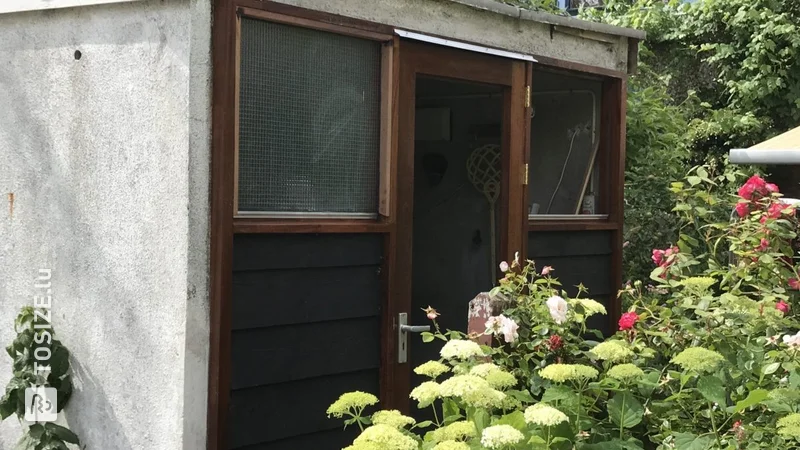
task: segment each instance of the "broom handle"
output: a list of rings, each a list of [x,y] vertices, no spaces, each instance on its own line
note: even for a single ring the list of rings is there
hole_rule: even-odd
[[[496,255],[496,241],[495,234],[496,236],[495,223],[495,204],[494,200],[489,202],[490,212],[490,257],[490,279],[492,283],[492,287],[496,285],[495,267]]]

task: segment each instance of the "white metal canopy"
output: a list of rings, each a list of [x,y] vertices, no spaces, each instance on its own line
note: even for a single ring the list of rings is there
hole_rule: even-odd
[[[734,149],[730,150],[729,154],[731,162],[737,164],[758,164],[781,165],[800,165],[800,126],[782,134],[746,149]]]
[[[416,40],[454,48],[499,56],[507,58],[529,61],[534,62],[538,62],[532,56],[520,53],[514,52],[488,47],[442,38],[423,34],[400,29],[395,29],[396,34],[404,38]]]

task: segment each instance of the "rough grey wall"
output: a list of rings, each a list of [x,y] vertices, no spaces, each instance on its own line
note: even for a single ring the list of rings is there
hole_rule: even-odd
[[[627,38],[623,37],[577,30],[513,17],[508,10],[517,9],[501,3],[483,2],[483,7],[492,9],[482,9],[446,0],[301,0],[276,0],[283,3],[369,21],[397,26],[409,30],[473,42],[522,53],[533,54],[592,65],[612,70],[625,71],[627,67]],[[524,13],[524,17],[539,17],[535,14]]]
[[[13,318],[20,307],[31,303],[38,268],[52,268],[53,326],[71,351],[76,392],[62,419],[79,434],[89,449],[199,449],[205,447],[208,332],[207,277],[208,270],[209,58],[210,9],[208,0],[151,1],[0,15],[0,192],[3,198],[0,219],[0,342],[4,345],[12,339]],[[11,418],[0,425],[0,448],[13,448],[21,426]],[[0,386],[10,378],[9,358],[0,356]],[[14,193],[13,211],[6,194]]]

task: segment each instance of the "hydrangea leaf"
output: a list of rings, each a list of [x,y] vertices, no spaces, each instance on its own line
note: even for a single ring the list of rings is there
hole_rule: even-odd
[[[697,387],[698,392],[707,400],[710,402],[715,403],[721,407],[725,407],[727,403],[723,382],[717,376],[707,375],[702,377],[698,380]]]
[[[690,433],[676,433],[674,442],[677,450],[706,450],[713,439],[712,436],[700,436]]]
[[[643,420],[644,409],[640,402],[632,395],[628,392],[620,392],[608,401],[607,405],[610,418],[617,425],[626,428],[630,428],[636,426]]]

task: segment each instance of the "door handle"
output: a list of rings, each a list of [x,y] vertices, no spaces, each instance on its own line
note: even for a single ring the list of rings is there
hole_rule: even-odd
[[[398,363],[406,363],[408,358],[408,333],[416,333],[429,332],[431,328],[430,326],[418,326],[408,325],[408,313],[399,313],[398,318]]]
[[[431,327],[429,326],[416,326],[406,325],[402,325],[400,326],[401,332],[409,333],[407,332],[417,333],[426,332],[430,331]]]

